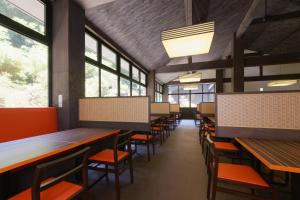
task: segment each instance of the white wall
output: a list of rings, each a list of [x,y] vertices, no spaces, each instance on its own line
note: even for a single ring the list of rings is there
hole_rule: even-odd
[[[268,87],[267,84],[271,81],[259,81],[245,82],[244,89],[245,92],[255,92],[260,91],[260,88],[263,88],[263,91],[279,91],[296,90],[300,90],[300,80],[298,80],[298,83],[294,85],[281,87]]]

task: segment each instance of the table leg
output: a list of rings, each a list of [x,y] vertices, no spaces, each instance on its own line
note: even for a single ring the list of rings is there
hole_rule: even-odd
[[[291,176],[292,197],[292,200],[300,200],[300,174],[298,173],[292,173]]]
[[[0,200],[4,200],[5,198],[5,187],[4,183],[5,183],[4,179],[5,179],[3,174],[1,175],[0,176]]]

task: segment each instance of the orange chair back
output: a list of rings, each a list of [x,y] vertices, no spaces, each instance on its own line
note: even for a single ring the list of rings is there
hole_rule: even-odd
[[[58,130],[57,112],[56,108],[52,107],[46,108],[0,108],[0,143],[34,136],[55,132]]]

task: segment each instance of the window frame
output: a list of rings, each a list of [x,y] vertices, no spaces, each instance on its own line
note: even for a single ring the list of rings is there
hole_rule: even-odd
[[[159,81],[155,81],[155,102],[159,102],[163,102],[163,85],[158,82]],[[158,101],[158,96],[161,97],[161,101],[159,99]]]
[[[192,102],[192,95],[201,94],[202,96],[202,101],[200,102],[204,102],[203,99],[204,99],[204,95],[208,95],[208,100],[211,94],[215,95],[216,94],[215,89],[216,85],[213,81],[212,83],[198,83],[199,87],[201,84],[201,91],[203,92],[193,92],[193,90],[187,90],[189,91],[185,93],[181,93],[179,88],[180,86],[180,84],[176,85],[168,85],[168,87],[173,86],[177,86],[177,92],[170,93],[168,88],[168,101],[170,95],[177,96],[178,102],[180,105],[180,100],[179,96],[182,95],[188,95],[189,97],[189,106],[187,107],[180,107],[183,108],[194,108],[196,107],[191,107]],[[204,92],[204,85],[206,84],[214,84],[214,91],[212,92]],[[204,101],[207,102],[211,102],[209,101]]]
[[[147,76],[148,76],[147,72],[137,65],[135,64],[130,60],[126,57],[122,55],[117,51],[113,49],[112,45],[109,44],[101,39],[97,36],[91,31],[87,28],[86,27],[85,32],[85,33],[97,40],[98,50],[98,60],[96,61],[86,56],[85,57],[85,62],[99,67],[100,71],[99,77],[99,89],[100,87],[99,93],[99,97],[102,97],[101,90],[101,69],[103,69],[107,71],[116,75],[117,75],[118,79],[118,93],[117,97],[121,97],[120,93],[121,93],[120,81],[121,77],[129,80],[130,82],[130,96],[132,96],[132,84],[135,83],[146,88],[146,97],[147,95]],[[117,67],[116,70],[113,69],[102,64],[102,45],[103,45],[116,54],[116,63]],[[126,75],[121,72],[121,58],[129,63],[129,76]],[[139,80],[137,80],[133,79],[132,74],[132,69],[133,65],[138,70],[139,76]],[[140,74],[142,73],[145,74],[145,84],[141,83],[141,78]],[[139,90],[139,96],[141,96],[141,90]],[[85,97],[88,98],[90,97]]]
[[[0,13],[0,25],[6,28],[24,36],[29,38],[46,46],[47,46],[48,50],[48,103],[48,107],[49,107],[53,106],[53,89],[52,85],[53,81],[53,77],[52,72],[53,72],[52,59],[52,47],[51,43],[52,39],[52,9],[51,2],[46,0],[37,0],[44,4],[45,14],[45,30],[44,34],[40,33],[39,32],[27,27],[12,19]]]

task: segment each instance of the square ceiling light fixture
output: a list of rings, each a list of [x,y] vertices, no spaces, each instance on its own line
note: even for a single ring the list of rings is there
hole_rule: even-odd
[[[280,80],[276,81],[272,81],[268,83],[268,87],[279,87],[288,86],[292,85],[297,84],[298,81],[296,80]]]
[[[180,83],[185,83],[198,82],[200,81],[202,76],[201,72],[194,72],[196,73],[191,73],[179,75],[179,79]]]
[[[161,40],[168,55],[171,58],[186,56],[190,56],[195,55],[209,53],[214,34],[214,21],[205,23],[194,25],[163,31],[161,34]]]
[[[198,84],[185,84],[183,89],[186,90],[198,90]]]

